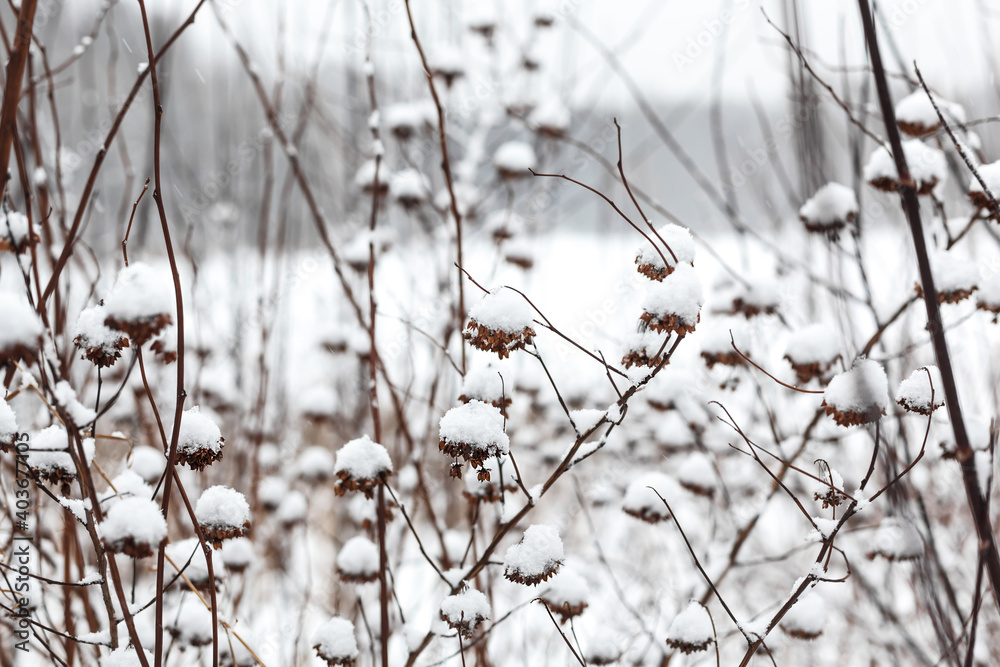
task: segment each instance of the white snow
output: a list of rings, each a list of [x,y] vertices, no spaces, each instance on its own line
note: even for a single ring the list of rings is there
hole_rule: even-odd
[[[130,466],[132,470],[142,478],[146,483],[150,484],[156,482],[163,472],[166,466],[166,458],[162,450],[147,446],[137,446],[132,451]]]
[[[0,400],[0,443],[11,443],[18,432],[18,427],[15,413],[6,400]]]
[[[993,193],[994,197],[1000,196],[1000,160],[992,163],[981,165],[977,167],[977,171],[989,190]],[[983,187],[975,176],[971,176],[968,191],[970,193],[985,193]]]
[[[665,270],[664,257],[671,266],[680,263],[693,264],[696,252],[694,241],[689,230],[685,227],[670,223],[657,230],[658,237],[650,232],[649,235],[655,246],[646,241],[638,248],[636,260],[637,264],[648,264],[659,270]]]
[[[837,182],[830,182],[820,188],[799,210],[800,217],[807,222],[820,226],[846,222],[850,220],[858,213],[859,207],[855,193],[852,189]]]
[[[785,354],[794,364],[807,365],[815,363],[824,364],[832,363],[840,353],[840,338],[833,325],[826,323],[815,323],[801,328],[790,335],[785,348]]]
[[[430,190],[430,184],[427,178],[420,172],[414,169],[405,169],[393,174],[389,182],[390,194],[396,201],[405,201],[421,202],[428,198]]]
[[[355,479],[374,479],[384,473],[391,473],[393,469],[392,462],[386,449],[381,445],[373,441],[366,435],[350,441],[338,450],[336,457],[335,474],[345,472]]]
[[[131,469],[125,469],[111,481],[109,488],[100,496],[103,506],[109,506],[114,503],[112,499],[120,499],[131,497],[151,498],[153,494],[153,489],[143,478]]]
[[[6,350],[22,345],[35,350],[39,345],[42,333],[42,324],[36,313],[24,297],[6,292],[0,292],[0,312],[3,316],[0,326],[0,351]]]
[[[113,355],[119,350],[121,341],[126,335],[105,325],[107,313],[103,305],[95,305],[82,310],[76,322],[74,335],[78,342],[79,347],[84,349],[95,348],[101,349],[106,355]]]
[[[200,525],[211,528],[241,528],[250,521],[251,517],[249,505],[243,493],[225,486],[217,485],[209,488],[202,492],[195,506],[195,515]]]
[[[540,597],[554,606],[561,607],[566,605],[573,607],[587,604],[590,596],[590,590],[586,579],[574,568],[564,567],[557,573],[549,583],[547,589],[541,593]]]
[[[75,391],[67,381],[63,380],[57,383],[53,392],[58,405],[64,409],[77,427],[86,426],[95,420],[97,415],[95,411],[82,405],[78,400]]]
[[[29,226],[29,221],[26,215],[17,211],[7,211],[5,214],[0,212],[0,243],[13,241],[13,246],[20,247],[28,239],[30,231]]]
[[[529,114],[528,123],[544,133],[560,136],[569,130],[571,122],[571,110],[558,99],[552,98],[541,103]]]
[[[431,100],[416,102],[403,102],[391,105],[385,108],[385,122],[387,127],[395,133],[415,132],[432,123],[436,120],[436,113]]]
[[[224,564],[230,570],[237,571],[245,569],[252,564],[255,558],[253,543],[247,537],[236,537],[224,543],[220,552],[221,557]]]
[[[828,606],[824,598],[814,592],[808,592],[799,598],[782,619],[781,626],[784,630],[808,636],[815,636],[821,634],[827,624]]]
[[[77,471],[72,458],[67,448],[69,442],[67,433],[62,427],[54,425],[44,429],[32,438],[27,456],[27,464],[32,468],[41,472],[61,472],[75,477]],[[89,438],[83,440],[84,451],[88,464],[94,456],[94,440]]]
[[[283,478],[271,476],[261,480],[258,492],[258,499],[265,507],[276,508],[280,506],[284,497],[288,492],[288,484]]]
[[[361,165],[354,179],[355,185],[364,190],[367,191],[374,187],[376,174],[376,160],[368,160]],[[384,162],[378,167],[378,178],[380,188],[387,187],[393,177],[384,163]]]
[[[875,408],[883,412],[889,408],[888,382],[882,366],[871,359],[858,358],[850,370],[837,375],[831,380],[824,393],[824,402],[841,412],[867,412]]]
[[[646,473],[628,485],[624,495],[623,508],[627,513],[656,520],[663,520],[670,517],[670,513],[657,494],[667,500],[671,507],[676,508],[682,500],[682,491],[676,481],[663,473],[654,471]]]
[[[460,76],[465,73],[467,57],[460,49],[446,44],[438,44],[432,51],[428,58],[428,63],[432,72],[447,76]]]
[[[642,310],[660,319],[675,315],[683,324],[694,325],[698,318],[704,299],[700,280],[692,266],[685,264],[681,264],[661,282],[650,284],[647,294],[642,303]]]
[[[510,399],[513,392],[513,385],[509,377],[509,366],[489,362],[483,365],[469,370],[463,380],[460,394],[468,399],[473,399],[488,403],[498,403],[505,398]]]
[[[711,619],[707,610],[699,603],[691,601],[686,608],[673,619],[666,633],[668,643],[674,643],[684,645],[702,646],[714,641],[714,633]]]
[[[494,289],[471,308],[468,315],[471,320],[491,330],[518,333],[532,326],[534,312],[523,297],[511,289],[504,287],[499,287]]]
[[[378,574],[380,557],[378,546],[364,536],[355,536],[348,540],[341,548],[336,557],[336,565],[338,570],[348,576],[369,579],[373,578]]]
[[[355,628],[352,622],[342,617],[333,617],[320,626],[313,635],[313,644],[322,658],[328,660],[352,661],[357,658],[359,652],[355,635]]]
[[[909,409],[924,413],[929,412],[944,405],[944,385],[939,369],[935,366],[926,366],[915,370],[905,379],[901,382],[896,394],[896,402]],[[933,407],[931,404],[932,386],[933,384]]]
[[[180,541],[168,543],[165,550],[173,564],[168,563],[168,576],[172,576],[177,572],[177,568],[183,570],[183,574],[196,585],[207,583],[209,578],[206,557],[197,537],[192,537]],[[216,559],[214,552],[210,551],[210,555],[213,560],[213,568],[216,580],[221,580],[224,576],[224,570],[220,559]]]
[[[120,270],[114,289],[105,301],[105,310],[107,317],[132,322],[153,319],[161,315],[169,315],[173,310],[175,297],[171,276],[164,271],[154,269],[142,262],[135,262]]]
[[[606,416],[606,411],[597,409],[583,409],[579,410],[574,410],[570,412],[570,417],[576,429],[577,433],[582,434],[591,430],[597,426]]]
[[[930,254],[930,260],[935,287],[938,293],[968,291],[970,292],[978,288],[979,274],[975,263],[959,257],[952,253],[938,252]]]
[[[564,557],[563,543],[555,527],[543,524],[533,524],[526,529],[521,540],[507,549],[504,560],[505,574],[518,576],[524,579],[544,578],[558,568]]]
[[[917,90],[898,101],[895,108],[895,115],[898,123],[907,123],[922,126],[928,130],[935,128],[939,125],[940,121],[931,100],[921,87]],[[966,118],[965,111],[961,105],[945,100],[934,94],[934,100],[950,124],[955,122],[964,123]]]
[[[308,481],[319,481],[331,477],[335,472],[335,459],[333,453],[323,446],[319,445],[313,445],[305,448],[297,455],[294,468],[299,477]]]
[[[217,455],[223,448],[221,431],[212,419],[201,413],[199,406],[195,406],[183,412],[179,433],[178,451],[192,454],[204,450],[209,450]]]
[[[119,647],[100,659],[100,667],[140,667],[141,663],[138,655],[133,647],[130,646],[126,647]],[[153,655],[148,650],[144,649],[145,656],[148,664],[152,665],[154,661]]]
[[[923,541],[921,536],[914,526],[913,522],[894,516],[889,516],[882,520],[874,538],[874,552],[889,558],[897,560],[903,560],[915,558],[923,555],[924,551]]]
[[[491,613],[489,603],[486,596],[480,591],[466,587],[462,592],[445,598],[440,605],[441,614],[448,623],[454,627],[465,623],[471,630],[482,621],[491,618]]]
[[[482,227],[495,237],[507,238],[515,235],[523,231],[527,224],[527,222],[524,217],[512,211],[504,210],[497,210],[490,214],[486,219]]]
[[[918,184],[918,189],[922,183],[943,183],[947,176],[947,163],[943,152],[935,148],[931,148],[918,139],[910,139],[902,143],[904,155],[912,177]],[[863,170],[863,176],[865,180],[870,182],[882,178],[898,181],[898,173],[892,156],[886,146],[880,146],[871,155]]]
[[[990,310],[995,310],[1000,309],[1000,273],[996,273],[980,281],[979,287],[976,294],[977,305],[982,308]]]
[[[158,504],[149,498],[135,497],[128,497],[117,502],[108,509],[103,521],[99,525],[99,530],[103,539],[110,543],[121,543],[128,537],[138,544],[145,544],[155,548],[167,537],[167,525]]]
[[[716,482],[716,474],[711,460],[707,454],[696,452],[685,457],[678,466],[676,472],[677,478],[683,486],[709,490],[714,489]]]
[[[493,156],[493,164],[500,171],[507,174],[522,176],[528,176],[528,170],[535,168],[536,158],[534,151],[530,145],[521,141],[508,141],[497,148]]]
[[[499,409],[489,404],[476,400],[472,400],[468,403],[451,409],[440,419],[440,439],[450,444],[469,444],[473,449],[486,450],[491,454],[506,454],[509,450],[509,438],[503,429],[504,421]]]
[[[288,492],[282,499],[276,511],[276,517],[281,524],[293,524],[306,520],[308,509],[308,502],[304,494],[298,491],[293,490]]]

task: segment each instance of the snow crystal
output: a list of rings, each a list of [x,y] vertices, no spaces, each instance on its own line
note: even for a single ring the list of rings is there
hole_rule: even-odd
[[[104,519],[99,525],[100,534],[105,541],[111,543],[121,543],[130,538],[135,543],[158,547],[167,536],[167,525],[158,504],[149,498],[131,497],[120,500],[108,509]]]
[[[2,325],[0,325],[0,352],[20,346],[24,346],[33,350],[39,346],[42,333],[42,324],[37,314],[24,298],[5,292],[0,292],[0,311],[3,315]]]
[[[77,399],[75,391],[67,381],[64,380],[57,383],[54,389],[54,395],[58,405],[64,409],[77,427],[89,424],[95,420],[97,416],[95,411],[82,405]]]
[[[896,105],[895,112],[897,123],[903,126],[909,125],[918,131],[910,133],[920,135],[939,127],[940,121],[931,100],[923,90],[919,88],[917,90],[901,99]],[[951,116],[950,122],[964,123],[966,117],[963,107],[934,95],[934,100],[945,116]]]
[[[200,525],[207,527],[234,527],[241,528],[251,520],[250,508],[244,495],[238,491],[221,485],[217,485],[204,490],[198,500],[195,507],[195,515]]]
[[[673,619],[666,633],[667,643],[678,648],[694,647],[694,650],[702,650],[714,640],[714,632],[712,622],[708,612],[702,605],[692,600],[684,610]]]
[[[664,319],[674,315],[684,324],[693,325],[698,319],[704,300],[701,283],[692,266],[682,263],[660,283],[652,283],[642,304],[643,311],[659,319]]]
[[[887,378],[883,369],[877,362],[860,357],[850,370],[837,375],[831,380],[824,393],[824,403],[843,413],[851,412],[868,413],[874,410],[884,414],[889,405]]]
[[[903,380],[900,384],[896,394],[896,402],[908,409],[923,414],[929,414],[932,410],[944,405],[944,385],[939,369],[935,366],[929,366],[915,369],[909,377]],[[934,402],[933,407],[931,403],[932,385]]]
[[[503,418],[499,410],[495,407],[477,400],[472,400],[468,403],[451,409],[440,420],[440,439],[450,444],[466,444],[480,450],[489,450],[490,454],[506,454],[509,450],[509,438],[503,429]]]
[[[322,658],[328,660],[352,661],[357,657],[359,652],[355,635],[355,628],[352,622],[340,617],[332,617],[317,629],[313,636],[314,647]]]
[[[473,627],[483,620],[489,619],[491,615],[490,607],[486,596],[480,591],[470,588],[466,588],[458,594],[446,597],[442,602],[440,607],[441,615],[453,628],[466,624]]]
[[[658,230],[656,235],[650,234],[651,238],[656,247],[646,241],[637,251],[636,263],[641,265],[648,264],[659,270],[665,270],[664,256],[671,266],[680,263],[692,264],[695,258],[695,243],[688,228],[669,223]],[[662,247],[665,242],[666,247]]]
[[[500,287],[493,290],[471,308],[469,312],[469,318],[475,322],[492,330],[497,330],[509,333],[520,333],[526,328],[530,328],[533,322],[534,312],[521,295],[506,287]]]
[[[576,429],[579,434],[587,433],[598,426],[606,416],[607,412],[597,409],[582,409],[580,410],[574,410],[570,412],[570,417]]]
[[[509,141],[498,147],[493,156],[493,164],[501,173],[513,176],[528,176],[528,171],[534,168],[536,163],[536,157],[533,149],[529,144],[519,141]]]
[[[516,581],[533,585],[548,578],[560,565],[564,557],[563,544],[556,529],[550,525],[536,524],[526,529],[520,542],[509,547],[506,552],[504,560],[505,576]]]
[[[33,181],[36,187],[41,188],[46,186],[48,182],[48,176],[44,167],[38,166],[33,170],[32,177]]]
[[[806,365],[815,363],[822,364],[832,363],[839,355],[840,341],[837,333],[830,324],[814,323],[796,331],[789,337],[785,350],[785,356],[795,364]]]
[[[114,289],[105,302],[106,317],[121,321],[137,321],[153,319],[172,312],[174,305],[174,288],[170,275],[163,271],[155,270],[143,262],[135,262],[122,269],[118,276]]]
[[[902,142],[903,152],[912,177],[918,183],[918,189],[929,191],[934,184],[944,182],[947,174],[947,163],[943,152],[935,148],[931,148],[918,139],[913,139]],[[885,179],[894,182],[898,182],[898,174],[893,157],[885,146],[880,146],[873,152],[863,170],[863,178],[869,182]]]
[[[853,220],[859,209],[858,201],[854,192],[851,188],[835,182],[830,182],[820,188],[799,210],[799,217],[809,223],[822,226],[843,223]]]
[[[179,432],[178,451],[193,454],[203,450],[208,450],[216,454],[220,453],[223,445],[221,431],[213,420],[200,412],[200,406],[195,406],[183,412]]]
[[[392,462],[386,449],[381,445],[373,441],[366,435],[350,441],[337,452],[334,473],[338,475],[343,472],[356,479],[373,479],[385,473],[391,473],[393,469]]]
[[[336,566],[341,573],[353,577],[371,580],[378,572],[380,559],[378,546],[364,536],[355,536],[346,542],[341,548],[336,557]]]

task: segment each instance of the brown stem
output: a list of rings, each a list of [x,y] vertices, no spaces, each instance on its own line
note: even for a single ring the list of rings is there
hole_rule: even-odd
[[[907,218],[917,257],[931,340],[942,379],[946,405],[952,425],[968,503],[979,539],[979,546],[994,594],[994,601],[1000,609],[1000,561],[986,503],[979,488],[974,455],[966,430],[941,315],[921,222],[917,194],[905,157],[882,61],[870,6],[867,0],[858,1],[883,116],[898,174],[901,203]]]
[[[9,177],[7,173],[11,149],[16,133],[16,119],[22,81],[28,58],[37,0],[23,0],[19,11],[16,30],[8,63],[6,69],[6,78],[2,104],[0,108],[0,167],[4,172],[3,185],[0,189],[0,197],[5,192]]]

